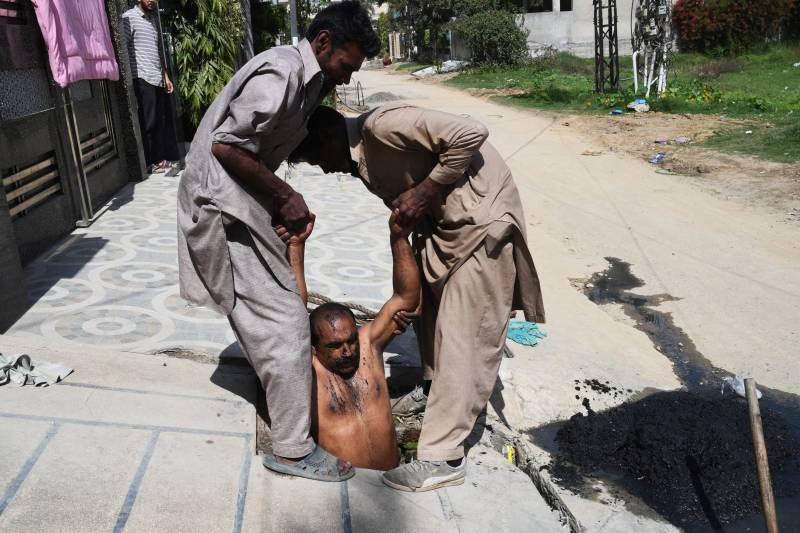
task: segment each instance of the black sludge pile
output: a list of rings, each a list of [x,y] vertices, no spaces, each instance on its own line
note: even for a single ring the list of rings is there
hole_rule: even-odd
[[[623,476],[621,483],[628,491],[639,497],[663,516],[678,526],[701,523],[718,526],[761,511],[746,401],[736,398],[704,397],[680,391],[655,394],[637,402],[625,404],[602,413],[577,414],[557,433],[559,451],[552,467],[553,476],[565,480],[576,480],[576,474]],[[762,407],[762,416],[776,498],[796,494],[800,485],[798,462],[800,446],[783,421],[774,413]]]

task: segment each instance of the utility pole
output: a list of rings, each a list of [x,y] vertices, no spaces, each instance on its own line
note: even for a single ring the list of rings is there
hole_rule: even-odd
[[[617,90],[619,85],[618,35],[617,31],[618,21],[616,0],[593,0],[594,6],[595,48],[595,91],[601,93],[607,90]]]

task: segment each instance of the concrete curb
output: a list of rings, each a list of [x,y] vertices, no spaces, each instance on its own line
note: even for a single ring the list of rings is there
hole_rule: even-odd
[[[545,465],[538,463],[532,451],[524,441],[522,436],[517,432],[504,426],[501,421],[490,414],[486,419],[491,423],[486,427],[493,433],[490,439],[493,449],[504,455],[503,446],[512,446],[514,451],[514,463],[516,467],[527,475],[547,504],[561,516],[561,520],[569,527],[571,533],[584,533],[588,530],[581,524],[559,494],[559,490],[544,469]]]

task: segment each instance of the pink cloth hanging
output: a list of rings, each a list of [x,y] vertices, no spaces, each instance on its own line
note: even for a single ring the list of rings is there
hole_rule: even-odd
[[[119,80],[119,71],[111,41],[108,21],[103,0],[32,0],[40,27],[47,47],[51,71],[56,82],[63,87],[77,81],[91,79],[102,79]]]

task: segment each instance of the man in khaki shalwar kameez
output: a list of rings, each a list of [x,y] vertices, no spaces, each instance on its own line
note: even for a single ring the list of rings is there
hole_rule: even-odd
[[[365,57],[377,54],[379,42],[364,8],[359,3],[344,1],[322,10],[311,24],[306,37],[295,46],[275,47],[256,56],[237,72],[208,109],[195,134],[178,191],[178,251],[181,297],[227,315],[234,333],[266,391],[274,455],[264,455],[263,465],[274,471],[323,481],[342,481],[355,474],[349,463],[339,460],[314,443],[310,435],[312,374],[307,312],[286,255],[286,247],[272,227],[280,224],[304,238],[311,232],[314,218],[300,194],[273,173],[305,136],[307,119],[335,84],[348,83],[352,72],[359,69]]]
[[[422,315],[416,327],[424,362],[424,378],[431,381],[418,449],[418,460],[383,474],[385,483],[400,490],[421,491],[463,483],[465,468],[463,443],[490,396],[498,374],[511,310],[522,310],[529,321],[544,322],[545,317],[538,278],[527,244],[522,204],[510,171],[497,150],[486,141],[489,132],[482,124],[459,116],[400,104],[379,107],[356,118],[343,119],[332,109],[320,108],[310,119],[308,137],[289,159],[319,164],[325,171],[348,170],[359,176],[370,191],[400,211],[406,222],[416,222],[415,242],[424,282]]]

